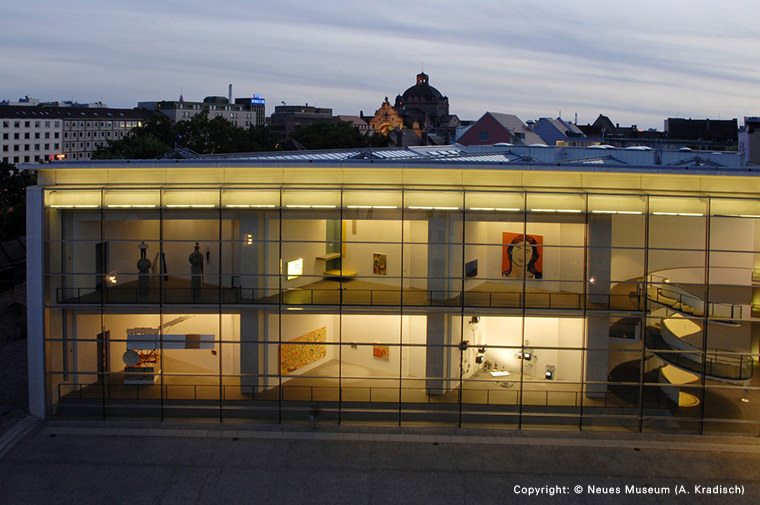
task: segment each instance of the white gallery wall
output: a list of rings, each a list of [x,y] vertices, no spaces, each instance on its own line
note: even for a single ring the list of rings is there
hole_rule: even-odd
[[[213,352],[209,349],[166,349],[161,352],[161,371],[165,373],[218,374],[221,366],[223,374],[234,374],[239,369],[236,345],[225,346],[227,359],[221,359],[219,339],[235,343],[239,341],[239,316],[235,314],[194,314],[189,318],[175,325],[161,330],[164,334],[209,334],[214,336]],[[165,314],[161,316],[153,314],[106,314],[101,318],[101,314],[76,314],[73,331],[76,337],[76,348],[74,352],[75,372],[84,373],[82,380],[88,374],[96,373],[98,364],[97,347],[97,335],[105,330],[109,332],[108,352],[109,356],[109,368],[112,373],[123,371],[125,366],[122,356],[126,349],[127,328],[156,328],[186,314]],[[94,377],[89,376],[88,382],[94,382]]]
[[[547,365],[555,365],[555,380],[571,381],[578,382],[582,380],[582,351],[570,348],[582,348],[585,341],[585,330],[583,318],[555,318],[525,317],[525,348],[534,350],[530,361],[522,361],[518,355],[522,345],[522,317],[482,317],[480,322],[483,342],[487,347],[485,359],[517,375],[522,370],[527,377],[543,378]]]
[[[351,363],[368,369],[372,376],[398,377],[400,372],[403,376],[424,377],[425,367],[426,316],[400,315],[345,314],[341,316],[334,314],[283,314],[281,318],[274,314],[268,316],[268,342],[277,342],[280,321],[282,329],[282,342],[286,343],[300,336],[323,327],[327,327],[327,351],[325,357],[295,371],[283,380],[300,375],[308,375],[310,371],[319,366],[340,358],[345,363]],[[373,357],[373,348],[375,344],[390,345],[388,361]],[[268,359],[269,374],[279,374],[279,354],[273,349]],[[403,353],[400,344],[414,344],[414,347],[404,348]],[[342,341],[340,353],[337,344]],[[270,348],[278,345],[270,343]]]

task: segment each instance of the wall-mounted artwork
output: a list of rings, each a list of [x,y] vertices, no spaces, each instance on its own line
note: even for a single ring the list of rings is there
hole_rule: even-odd
[[[478,260],[476,259],[471,261],[470,261],[465,264],[465,277],[476,277],[478,274]]]
[[[280,371],[281,375],[287,375],[309,364],[326,357],[326,327],[323,327],[291,340],[287,343],[281,344],[280,349],[280,361],[281,367]]]
[[[526,235],[508,232],[503,232],[502,269],[502,276],[509,278],[527,278],[542,279],[543,269],[543,253],[542,249],[543,239],[543,235]]]
[[[387,275],[387,255],[382,253],[373,253],[373,274],[378,275]]]
[[[376,343],[373,347],[373,357],[385,361],[389,361],[389,346],[385,345],[377,345]]]

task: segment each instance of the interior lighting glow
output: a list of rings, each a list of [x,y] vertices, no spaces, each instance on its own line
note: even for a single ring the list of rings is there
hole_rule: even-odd
[[[754,215],[742,214],[738,216],[744,218],[760,218],[760,215]]]
[[[503,370],[505,371],[499,370],[495,370],[490,372],[490,374],[494,377],[498,377],[509,376],[510,374],[510,372]]]
[[[72,207],[76,208],[96,208],[100,207],[96,204],[77,204]]]
[[[436,210],[459,210],[459,208],[457,207],[433,207],[435,211]]]
[[[153,204],[110,204],[106,206],[109,208],[154,208],[157,206]]]
[[[409,209],[420,210],[433,210],[433,207],[431,206],[409,206]]]
[[[308,205],[297,205],[293,204],[291,205],[286,205],[287,208],[310,208],[310,206]]]
[[[250,245],[249,246],[253,244],[253,235],[249,233],[250,234],[246,234],[246,245]]]
[[[522,210],[519,208],[497,208],[494,210],[498,211],[513,212],[517,212]]]
[[[580,213],[583,211],[576,209],[531,209],[532,212],[558,213]]]
[[[493,211],[496,209],[494,208],[490,208],[474,207],[470,207],[469,210],[478,211]]]
[[[225,207],[228,208],[249,208],[252,206],[248,204],[226,204]]]
[[[644,213],[640,211],[628,211],[608,210],[592,210],[591,212],[595,214],[615,214],[636,215],[640,215]]]
[[[705,215],[701,213],[678,213],[679,216],[689,216],[702,217]]]
[[[336,208],[336,205],[312,205],[311,208],[327,208],[332,209]]]
[[[370,209],[373,207],[369,205],[348,205],[347,208],[352,209]]]
[[[395,209],[399,208],[397,206],[387,205],[373,205],[372,208],[375,209]]]
[[[303,258],[299,258],[294,260],[287,262],[287,279],[290,280],[294,279],[303,274]]]
[[[677,213],[673,212],[658,212],[656,211],[652,213],[655,215],[674,216],[678,215]]]

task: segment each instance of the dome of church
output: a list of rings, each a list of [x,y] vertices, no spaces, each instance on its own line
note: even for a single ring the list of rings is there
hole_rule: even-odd
[[[402,95],[404,102],[419,100],[434,100],[443,98],[443,95],[435,88],[429,85],[428,80],[428,75],[424,73],[417,74],[417,84],[407,89]]]

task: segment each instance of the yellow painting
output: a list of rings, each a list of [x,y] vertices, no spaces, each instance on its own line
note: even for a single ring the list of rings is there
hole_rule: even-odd
[[[287,375],[309,364],[326,357],[326,326],[290,340],[289,343],[280,344],[280,353],[281,375]]]

